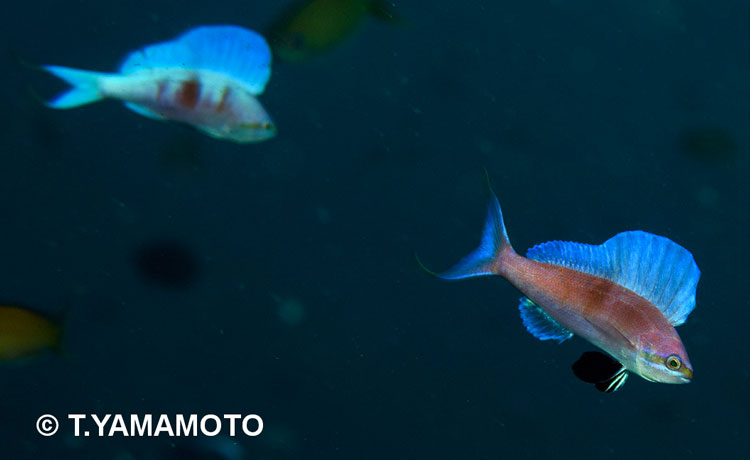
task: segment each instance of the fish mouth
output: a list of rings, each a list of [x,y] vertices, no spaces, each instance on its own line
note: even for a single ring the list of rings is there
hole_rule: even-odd
[[[682,373],[683,375],[680,376],[681,383],[688,383],[691,381],[693,377],[693,373],[692,369],[685,368]]]

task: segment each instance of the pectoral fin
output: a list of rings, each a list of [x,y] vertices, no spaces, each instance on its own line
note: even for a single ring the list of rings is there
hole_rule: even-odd
[[[605,354],[598,352],[584,352],[580,358],[572,365],[572,369],[577,378],[585,382],[594,384],[596,389],[606,393],[610,393],[618,390],[625,382],[629,374],[624,366],[616,360]]]
[[[552,339],[556,340],[560,343],[572,337],[573,333],[566,329],[551,317],[535,303],[526,297],[520,299],[519,308],[524,326],[533,335],[540,340],[548,340]]]
[[[611,378],[605,381],[600,382],[595,384],[595,388],[601,392],[610,393],[614,392],[621,388],[624,384],[629,374],[625,368],[623,367],[620,371]]]

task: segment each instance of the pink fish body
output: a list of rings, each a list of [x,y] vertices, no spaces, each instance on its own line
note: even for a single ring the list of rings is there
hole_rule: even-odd
[[[585,356],[573,367],[578,376],[603,391],[614,391],[622,385],[629,372],[638,374],[646,380],[665,383],[687,383],[692,379],[693,369],[675,326],[682,324],[695,306],[695,292],[700,273],[690,253],[669,239],[640,231],[622,232],[601,245],[554,241],[537,245],[524,257],[515,252],[508,241],[498,201],[493,195],[482,241],[478,248],[454,267],[438,275],[446,280],[493,274],[503,276],[525,295],[519,306],[524,324],[531,333],[541,340],[555,339],[561,342],[575,334],[585,339],[605,352],[614,365],[609,373],[599,375],[599,369],[586,369],[592,356]],[[596,359],[596,366],[600,366],[601,359]]]
[[[151,45],[128,55],[117,74],[100,73],[57,66],[44,66],[46,70],[71,84],[73,88],[48,103],[50,107],[63,109],[75,107],[107,98],[123,101],[129,109],[153,119],[179,121],[193,126],[211,137],[243,143],[263,141],[272,137],[276,134],[275,125],[257,98],[263,91],[270,76],[271,55],[265,40],[254,32],[235,26],[202,26],[190,30],[175,40]]]

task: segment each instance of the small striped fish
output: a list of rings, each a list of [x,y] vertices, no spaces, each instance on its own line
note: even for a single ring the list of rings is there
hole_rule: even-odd
[[[128,108],[146,117],[161,120],[171,120],[186,123],[214,138],[242,143],[263,141],[274,136],[276,132],[275,125],[257,98],[263,91],[270,76],[271,54],[266,41],[255,32],[236,26],[200,26],[188,31],[174,40],[150,45],[131,53],[126,57],[117,74],[102,73],[57,66],[43,66],[46,70],[69,83],[73,87],[46,104],[52,108],[67,109],[109,98],[123,101]]]

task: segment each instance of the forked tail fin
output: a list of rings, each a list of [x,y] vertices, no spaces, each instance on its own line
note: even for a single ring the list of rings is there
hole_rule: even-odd
[[[95,102],[103,98],[100,92],[99,87],[100,79],[107,75],[103,73],[81,70],[58,66],[43,66],[43,69],[60,78],[70,84],[73,87],[45,104],[49,107],[60,109],[67,109]]]
[[[492,192],[481,242],[476,249],[451,268],[443,272],[437,273],[428,269],[417,259],[421,267],[427,272],[443,279],[454,280],[472,277],[490,275],[501,275],[505,257],[513,251],[506,232],[500,206],[496,196]]]

